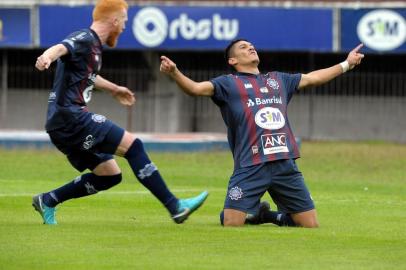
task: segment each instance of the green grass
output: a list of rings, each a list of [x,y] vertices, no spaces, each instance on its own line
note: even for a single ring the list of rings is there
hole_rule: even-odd
[[[222,209],[227,183],[232,170],[231,154],[224,152],[202,153],[152,153],[151,156],[174,193],[181,197],[190,197],[207,188],[210,195],[204,206],[184,224],[177,225],[171,221],[167,212],[134,178],[125,161],[118,159],[124,174],[123,183],[109,191],[92,196],[66,202],[58,208],[57,217],[59,224],[55,226],[42,226],[40,216],[31,208],[31,195],[49,190],[63,184],[77,175],[61,154],[55,151],[13,150],[0,150],[0,269],[154,269],[406,269],[406,145],[378,143],[320,143],[304,142],[302,146],[302,158],[297,161],[315,200],[321,225],[320,229],[282,228],[271,225],[252,226],[241,228],[223,228],[219,225],[218,214]]]

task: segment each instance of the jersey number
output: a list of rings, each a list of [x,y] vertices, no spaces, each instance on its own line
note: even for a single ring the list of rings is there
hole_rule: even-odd
[[[89,86],[84,90],[82,95],[83,95],[84,100],[87,104],[91,99],[92,95],[92,91],[94,87],[94,85],[91,85]]]

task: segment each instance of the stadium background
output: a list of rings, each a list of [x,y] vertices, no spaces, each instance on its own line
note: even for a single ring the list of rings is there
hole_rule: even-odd
[[[247,11],[260,14],[261,10],[276,12],[295,11],[306,13],[310,10],[330,13],[330,24],[309,25],[313,31],[305,34],[310,38],[299,45],[295,35],[300,18],[294,18],[293,23],[285,24],[283,19],[277,27],[292,35],[274,46],[279,37],[265,32],[266,26],[254,25],[249,26],[254,34],[253,43],[264,35],[270,36],[269,47],[260,48],[261,70],[273,70],[304,73],[341,62],[346,58],[349,46],[355,47],[359,41],[350,38],[360,18],[354,20],[354,14],[364,14],[376,10],[393,10],[404,19],[394,22],[385,17],[381,18],[383,32],[389,40],[395,35],[402,40],[394,49],[375,49],[367,46],[363,51],[367,54],[362,65],[324,86],[300,92],[291,102],[289,116],[295,134],[303,139],[372,140],[382,140],[406,143],[406,64],[406,19],[406,1],[331,1],[327,2],[305,1],[128,1],[131,7],[140,10],[145,7],[156,6],[161,9],[172,8],[172,12],[179,14],[185,11],[189,19],[198,21],[187,9],[197,12],[201,9],[214,13],[230,12],[231,8],[239,8],[242,13]],[[229,71],[225,64],[222,49],[229,40],[205,45],[204,40],[192,42],[186,47],[179,41],[167,46],[148,47],[137,44],[131,30],[134,16],[130,15],[126,31],[134,40],[134,44],[124,41],[124,47],[104,51],[101,75],[113,81],[127,86],[136,92],[137,105],[127,109],[113,102],[108,95],[95,92],[89,106],[91,110],[103,114],[130,130],[136,132],[159,132],[163,133],[196,132],[226,133],[218,108],[208,98],[192,98],[181,93],[174,83],[159,73],[159,56],[165,54],[173,59],[181,70],[196,80],[206,80]],[[51,39],[59,40],[68,34],[50,23],[41,23],[41,8],[77,8],[94,3],[94,1],[20,0],[1,0],[0,5],[0,76],[1,80],[0,111],[0,130],[34,131],[43,129],[48,94],[52,85],[54,64],[49,72],[37,72],[34,68],[35,60],[48,45],[43,39],[45,35]],[[61,22],[67,25],[76,23],[88,28],[90,21],[84,15],[82,20],[65,19]],[[314,46],[311,40],[315,36],[328,43],[328,47]],[[27,12],[21,16],[9,16],[17,10]],[[25,34],[29,35],[26,40],[19,40]]]

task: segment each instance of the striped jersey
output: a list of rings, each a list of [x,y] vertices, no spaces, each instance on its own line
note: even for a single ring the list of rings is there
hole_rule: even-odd
[[[295,159],[300,156],[297,144],[289,124],[287,113],[287,106],[298,86],[301,78],[301,74],[290,74],[278,72],[271,72],[264,74],[259,74],[239,73],[234,74],[223,75],[210,80],[214,86],[214,94],[211,98],[217,106],[219,106],[222,116],[228,130],[228,140],[234,159],[235,169],[272,161],[284,159]]]
[[[69,35],[60,43],[68,49],[68,53],[57,60],[57,66],[52,90],[49,96],[46,129],[48,131],[70,127],[73,129],[79,129],[87,120],[87,104],[91,99],[92,92],[96,77],[100,70],[102,61],[102,44],[96,33],[90,29],[83,29]]]

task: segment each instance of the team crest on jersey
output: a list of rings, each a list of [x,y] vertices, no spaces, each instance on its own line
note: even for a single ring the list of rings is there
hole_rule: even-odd
[[[268,78],[267,81],[267,85],[271,87],[272,89],[277,90],[279,89],[279,85],[277,81],[276,80],[272,78]]]
[[[285,126],[285,119],[281,111],[277,108],[270,107],[266,107],[261,109],[255,114],[255,123],[260,127],[264,129],[271,130],[276,130],[280,129]]]
[[[106,117],[102,115],[97,114],[93,114],[92,116],[92,120],[97,123],[102,123],[106,121]]]
[[[243,194],[242,189],[237,186],[234,187],[229,190],[229,196],[231,200],[237,200],[241,199]]]

